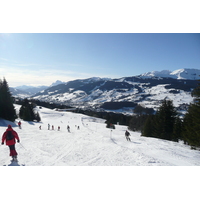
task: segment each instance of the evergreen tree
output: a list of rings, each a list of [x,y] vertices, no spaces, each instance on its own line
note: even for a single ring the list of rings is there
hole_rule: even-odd
[[[7,120],[11,121],[15,121],[15,120],[17,117],[15,109],[13,103],[13,99],[11,93],[10,93],[8,84],[5,78],[4,77],[3,81],[4,82],[0,81],[0,117]]]
[[[142,131],[142,136],[150,137],[154,137],[154,117],[156,116],[152,115],[149,115],[145,122],[144,127]]]
[[[39,113],[37,112],[38,113],[34,113],[34,104],[32,104],[32,103],[27,100],[29,99],[25,99],[23,102],[19,112],[19,117],[24,120],[27,121],[33,121],[35,120],[40,121]]]
[[[182,125],[183,127],[182,120],[180,119],[181,118],[177,116],[175,119],[173,130],[172,139],[172,141],[178,142],[179,139],[182,139]]]
[[[149,116],[146,121],[144,127],[142,131],[142,136],[153,137],[169,140],[178,141],[178,140],[180,136],[180,132],[177,130],[179,122],[180,122],[178,116],[177,118],[177,113],[175,108],[173,105],[172,101],[164,99],[162,103],[157,112],[155,115],[149,115]],[[176,123],[176,127],[175,125]]]
[[[156,127],[155,136],[156,134],[159,138],[168,140],[172,140],[173,136],[173,130],[175,121],[177,114],[175,107],[174,108],[173,103],[171,100],[167,100],[165,99],[162,103],[162,104],[158,110],[158,111],[156,114]]]
[[[192,96],[196,98],[194,98],[194,103],[200,106],[200,81],[199,79],[197,88],[194,89],[192,93]]]
[[[194,100],[192,104],[190,104],[190,105],[186,114],[185,113],[183,128],[183,138],[184,142],[194,147],[200,147],[200,80],[197,87],[192,93],[193,98],[194,96]]]
[[[189,108],[187,113],[185,114],[184,121],[183,139],[185,143],[191,145],[191,146],[195,146],[200,147],[200,114],[198,111],[197,113],[198,107],[196,105],[192,104],[191,104]],[[198,122],[199,120],[199,124]]]

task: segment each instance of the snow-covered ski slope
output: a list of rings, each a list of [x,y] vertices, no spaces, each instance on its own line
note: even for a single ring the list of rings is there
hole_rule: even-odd
[[[42,109],[38,109],[42,121],[38,123],[36,122],[28,122],[22,121],[22,129],[18,128],[16,119],[16,125],[12,123],[14,129],[18,134],[20,138],[20,143],[16,143],[16,149],[18,153],[18,165],[25,166],[200,166],[200,151],[195,150],[191,150],[189,146],[179,143],[153,138],[141,137],[141,133],[137,132],[131,132],[131,142],[126,141],[124,134],[128,127],[124,126],[116,125],[116,129],[112,130],[106,128],[106,125],[102,119],[94,118],[84,115],[75,113],[54,111],[43,107]],[[8,147],[5,145],[1,145],[0,158],[0,166],[12,165]],[[1,119],[0,124],[1,136],[5,130],[9,122]],[[70,125],[70,132],[67,131],[67,125]],[[20,106],[16,105],[16,110],[18,110]],[[48,123],[49,123],[51,127],[48,131]],[[60,131],[58,131],[58,126],[60,126]],[[52,130],[52,125],[54,126],[54,130]],[[41,125],[41,131],[39,128]]]

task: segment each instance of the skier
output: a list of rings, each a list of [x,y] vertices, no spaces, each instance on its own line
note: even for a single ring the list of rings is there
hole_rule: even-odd
[[[18,144],[20,142],[18,134],[13,130],[11,125],[8,125],[8,127],[6,131],[4,133],[2,137],[2,146],[4,143],[4,141],[6,141],[6,145],[9,146],[10,152],[10,156],[12,156],[13,160],[11,161],[17,161],[17,155],[18,155],[15,149],[15,145],[16,141],[15,139],[17,139]]]
[[[70,131],[70,126],[68,124],[67,129],[69,133]]]
[[[60,131],[60,126],[58,126],[58,131]]]
[[[21,121],[20,122],[19,120],[18,125],[21,130]]]
[[[48,130],[50,130],[50,124],[48,124]]]
[[[127,140],[127,141],[131,141],[129,135],[130,137],[130,134],[126,129],[125,136]]]

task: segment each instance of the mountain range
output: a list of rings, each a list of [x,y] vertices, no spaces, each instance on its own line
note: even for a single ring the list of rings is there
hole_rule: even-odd
[[[146,73],[140,75],[140,77],[146,78],[155,77],[165,77],[177,79],[185,79],[194,80],[198,80],[200,75],[200,70],[198,69],[179,69],[177,70],[176,70],[172,72],[168,70],[158,71],[154,71]]]
[[[64,104],[80,108],[93,108],[97,110],[117,110],[122,109],[121,112],[132,112],[132,108],[137,104],[147,107],[156,109],[164,98],[173,100],[174,105],[181,110],[186,109],[186,105],[192,102],[191,92],[197,85],[198,80],[200,76],[200,70],[196,69],[180,69],[172,72],[167,70],[159,71],[161,72],[155,71],[146,73],[136,76],[125,77],[116,79],[94,77],[86,79],[81,79],[65,82],[57,81],[49,87],[43,86],[35,88],[35,92],[32,87],[29,89],[20,87],[10,89],[14,96],[23,97],[27,96],[43,101]],[[20,89],[21,93],[16,91]],[[25,95],[21,95],[23,91]],[[12,91],[15,90],[15,93]]]

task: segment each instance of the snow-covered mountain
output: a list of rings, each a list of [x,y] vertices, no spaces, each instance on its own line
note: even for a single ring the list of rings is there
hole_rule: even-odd
[[[24,85],[23,86],[11,87],[10,90],[13,95],[13,96],[17,97],[21,97],[21,98],[25,97],[29,97],[39,92],[48,88],[48,86],[36,86],[38,87]]]
[[[39,92],[43,91],[48,88],[49,88],[62,84],[67,84],[67,82],[63,82],[63,81],[58,80],[54,82],[49,86],[31,86],[25,85],[14,87],[10,87],[10,92],[11,92],[13,96],[18,97],[24,98],[32,96]],[[85,80],[87,81],[85,82],[89,83],[97,81],[101,79],[102,78],[97,77],[93,77]]]
[[[31,96],[32,94],[29,92],[22,90],[11,87],[9,88],[11,93],[14,97],[26,98]]]
[[[173,72],[176,76],[176,78],[168,77],[170,73],[168,71],[164,71],[157,73],[148,73],[145,75],[131,77],[127,77],[116,79],[108,79],[94,78],[79,80],[70,81],[64,84],[60,84],[56,86],[51,87],[45,90],[34,95],[33,98],[43,101],[66,104],[72,106],[86,108],[105,109],[104,105],[106,102],[106,107],[115,107],[112,105],[118,102],[118,110],[126,107],[130,107],[130,102],[134,103],[141,104],[146,107],[150,107],[155,109],[160,106],[161,101],[166,98],[173,100],[174,105],[180,109],[186,109],[186,105],[192,102],[191,92],[197,85],[197,80],[191,79],[181,79],[183,72],[182,70],[177,70],[177,72]],[[190,72],[194,73],[194,69]],[[122,102],[121,107],[119,102]],[[184,74],[187,72],[184,70]],[[198,70],[196,70],[197,75]],[[132,113],[132,107],[131,110]]]
[[[33,86],[25,85],[14,87],[10,87],[10,92],[11,92],[13,96],[18,97],[24,98],[29,97],[36,94],[37,93],[46,89],[50,87],[56,86],[60,84],[62,84],[66,83],[59,80],[58,80],[56,81],[49,86]]]
[[[43,107],[42,109],[37,108],[42,120],[41,122],[27,122],[22,120],[22,129],[18,129],[17,122],[19,119],[14,123],[0,119],[0,130],[2,134],[6,129],[8,124],[11,124],[20,137],[20,143],[16,143],[16,149],[18,153],[18,163],[12,163],[9,154],[9,148],[5,144],[1,146],[0,166],[24,165],[27,166],[200,166],[200,155],[198,150],[191,150],[189,146],[183,144],[183,142],[175,142],[153,138],[142,137],[140,132],[131,132],[131,142],[126,141],[124,134],[128,127],[124,126],[116,125],[116,128],[112,131],[106,127],[105,120],[98,118],[91,117],[81,114],[51,110]],[[20,105],[15,105],[17,112],[19,112]],[[68,124],[70,127],[70,132],[67,131]],[[48,130],[48,124],[50,124],[50,130]],[[58,126],[60,126],[60,130],[58,132]],[[54,125],[54,131],[52,128]]]
[[[50,87],[56,86],[60,84],[64,84],[66,83],[59,80],[56,81],[49,86]]]
[[[200,79],[200,70],[196,69],[178,69],[180,70],[176,70],[172,72],[171,73],[172,77],[173,75],[177,77],[177,79],[183,79],[196,80]]]
[[[84,108],[105,109],[104,105],[106,102],[106,109],[111,105],[110,107],[117,107],[112,104],[118,103],[117,109],[121,109],[122,113],[130,107],[130,102],[140,104],[146,107],[150,107],[155,109],[160,106],[161,101],[165,98],[173,100],[174,105],[181,110],[185,110],[188,104],[192,102],[191,92],[197,85],[197,81],[200,77],[200,70],[196,69],[180,69],[172,72],[167,70],[150,72],[137,76],[125,77],[117,79],[93,77],[86,79],[79,79],[67,82],[57,81],[45,89],[42,88],[38,93],[32,95],[33,98],[43,101],[65,104],[71,106]],[[130,109],[132,113],[132,106]],[[119,103],[119,102],[121,102],[121,107]]]
[[[165,77],[177,79],[181,79],[194,80],[198,80],[200,77],[200,70],[196,69],[180,69],[173,71],[174,72],[167,70],[159,71],[155,71],[149,72],[139,75],[139,77],[146,78],[161,77]]]

